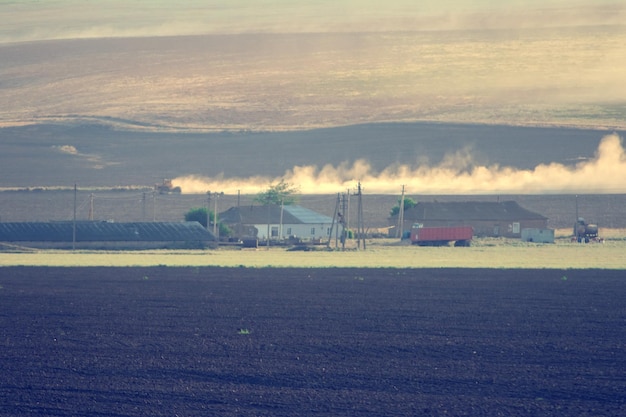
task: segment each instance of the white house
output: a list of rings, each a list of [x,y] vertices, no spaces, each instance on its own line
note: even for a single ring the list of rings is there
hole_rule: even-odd
[[[269,233],[270,239],[286,239],[290,237],[295,237],[303,239],[328,239],[330,235],[333,221],[331,217],[317,213],[306,208],[296,205],[272,205],[264,206],[252,205],[250,206],[233,207],[224,212],[218,214],[218,221],[227,224],[239,237],[255,237],[259,239],[267,239]]]

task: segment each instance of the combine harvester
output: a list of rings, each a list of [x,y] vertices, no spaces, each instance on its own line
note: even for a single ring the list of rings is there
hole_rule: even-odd
[[[454,241],[454,246],[461,247],[465,247],[469,246],[473,237],[473,228],[468,226],[444,227],[423,227],[421,223],[417,223],[412,226],[410,238],[412,243],[413,244],[421,246],[447,246]]]
[[[160,194],[179,194],[182,192],[181,187],[178,186],[174,187],[171,180],[169,179],[163,179],[163,182],[160,184],[155,184],[155,191],[156,191]]]

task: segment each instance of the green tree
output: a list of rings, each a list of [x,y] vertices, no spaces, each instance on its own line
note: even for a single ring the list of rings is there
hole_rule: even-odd
[[[186,213],[184,217],[186,221],[196,221],[206,228],[207,226],[207,208],[203,207],[193,208]],[[214,220],[214,213],[211,211],[209,211],[209,221],[212,223]]]
[[[207,210],[205,207],[191,208],[185,215],[185,221],[196,221],[200,223],[203,227],[207,228]],[[218,222],[219,232],[219,236],[232,236],[232,230],[225,224]],[[214,215],[213,211],[208,211],[209,217],[209,224],[213,224],[214,220]]]
[[[404,200],[404,209],[405,211],[416,206],[417,203],[413,199],[409,197],[405,197]],[[401,197],[399,198],[398,199],[398,204],[391,209],[390,214],[392,216],[396,216],[399,214],[401,201]]]
[[[268,205],[273,204],[278,205],[282,204],[287,205],[291,205],[296,203],[297,199],[295,195],[299,190],[291,184],[282,180],[278,183],[269,185],[268,189],[257,194],[254,201],[263,205]]]
[[[233,230],[225,224],[220,222],[218,224],[219,232],[219,236],[222,237],[227,237],[232,236],[233,232]]]

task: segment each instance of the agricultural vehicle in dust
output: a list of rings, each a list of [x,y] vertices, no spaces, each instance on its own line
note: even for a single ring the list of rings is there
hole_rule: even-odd
[[[473,228],[468,226],[442,227],[424,227],[421,223],[417,223],[412,226],[410,238],[412,243],[413,244],[421,246],[446,246],[453,242],[454,242],[454,246],[464,247],[469,246],[473,237]]]
[[[168,179],[163,179],[163,182],[160,184],[155,184],[155,191],[156,191],[160,194],[180,194],[182,190],[181,191],[181,187],[177,186],[173,186],[172,180]]]
[[[585,222],[584,218],[579,218],[575,224],[573,229],[574,239],[579,243],[583,242],[588,243],[591,241],[598,241],[598,226],[595,224],[590,224]]]

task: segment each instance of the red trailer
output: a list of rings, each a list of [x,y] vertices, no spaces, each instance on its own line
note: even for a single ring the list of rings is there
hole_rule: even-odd
[[[424,227],[420,224],[414,224],[411,230],[411,243],[422,246],[444,246],[454,242],[454,246],[470,246],[470,243],[473,237],[473,228],[469,226],[443,227]]]

